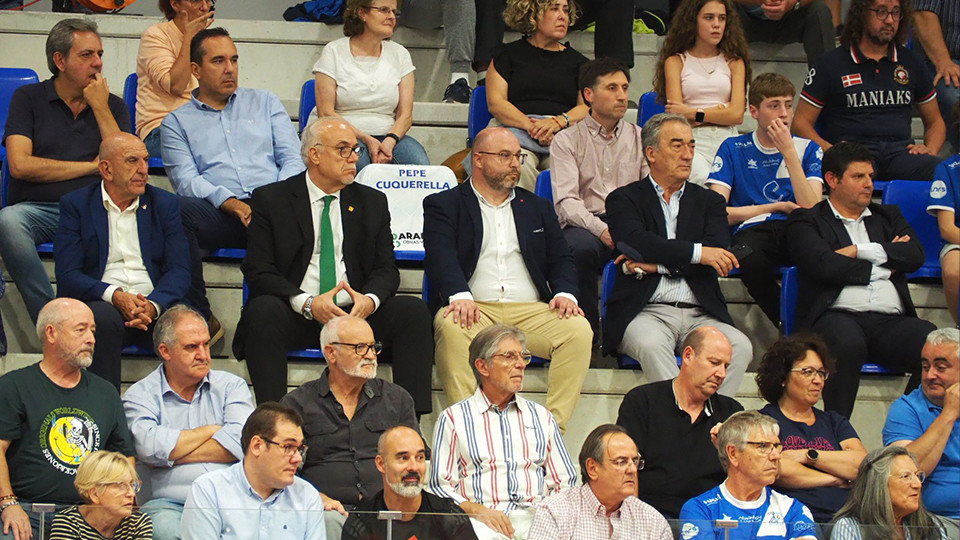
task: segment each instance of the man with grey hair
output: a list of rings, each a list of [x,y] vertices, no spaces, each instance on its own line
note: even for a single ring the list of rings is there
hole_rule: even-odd
[[[320,118],[305,128],[301,149],[308,170],[284,181],[258,188],[250,203],[256,218],[249,226],[247,255],[241,267],[250,289],[249,299],[241,316],[233,346],[235,356],[247,362],[258,402],[278,400],[287,392],[286,356],[289,350],[316,346],[322,327],[335,317],[349,314],[367,320],[384,348],[386,360],[394,363],[393,380],[412,395],[418,415],[431,412],[430,385],[434,351],[430,316],[422,299],[396,295],[401,280],[395,263],[387,198],[382,192],[354,182],[359,148],[353,129],[340,118]]]
[[[138,473],[144,485],[142,510],[152,518],[154,539],[159,540],[179,540],[184,505],[194,479],[207,472],[226,468],[244,456],[240,441],[242,426],[253,410],[253,400],[245,380],[230,373],[211,369],[210,338],[206,322],[200,313],[184,305],[176,305],[163,313],[156,322],[153,333],[154,347],[162,362],[155,370],[129,388],[123,396],[124,413],[133,436],[139,462]]]
[[[342,315],[327,320],[320,333],[320,342],[327,365],[319,378],[305,383],[282,398],[281,403],[297,411],[304,419],[304,441],[310,448],[299,474],[321,491],[325,506],[328,538],[339,538],[347,510],[351,510],[361,502],[373,498],[382,487],[383,482],[376,464],[378,438],[389,428],[400,425],[407,426],[419,434],[419,425],[412,398],[403,388],[377,377],[378,356],[382,350],[382,344],[376,340],[370,324],[360,316]],[[258,208],[256,195],[253,208]]]
[[[637,498],[637,474],[644,466],[644,461],[632,439],[621,426],[613,424],[603,424],[594,429],[587,437],[581,448],[579,459],[583,485],[550,496],[538,505],[529,536],[530,540],[606,540],[612,537],[639,540],[674,540],[667,520],[651,506]]]
[[[429,539],[446,540],[478,540],[469,519],[453,499],[437,496],[423,490],[427,466],[427,456],[423,439],[418,432],[406,426],[396,426],[382,433],[378,440],[376,466],[383,478],[383,489],[373,497],[361,501],[347,519],[343,529],[342,540],[385,540],[387,536],[387,522],[379,518],[379,511],[402,512],[402,518],[392,521],[391,530],[392,538],[399,540]]]
[[[734,326],[718,281],[718,276],[726,276],[740,263],[729,249],[730,239],[725,200],[718,194],[688,181],[694,154],[694,139],[689,123],[680,115],[665,113],[653,116],[641,129],[644,154],[650,166],[650,176],[617,189],[608,196],[606,206],[610,233],[623,256],[608,303],[604,335],[604,349],[637,358],[649,382],[671,379],[678,375],[677,355],[687,333],[701,326],[713,326],[728,338],[732,346],[732,361],[719,391],[722,395],[735,396],[752,356],[751,341]]]
[[[472,396],[448,408],[440,414],[435,427],[433,447],[434,451],[428,489],[436,495],[451,498],[473,519],[474,528],[480,540],[526,539],[532,522],[534,505],[553,493],[576,485],[576,471],[564,443],[557,421],[547,409],[518,395],[522,388],[525,369],[531,359],[524,332],[516,327],[497,322],[480,330],[470,343],[468,357],[460,360],[468,362],[479,384]]]
[[[954,327],[938,329],[928,334],[922,353],[921,368],[922,372],[921,387],[899,398],[892,404],[883,429],[883,441],[885,445],[893,444],[905,446],[917,457],[921,469],[927,476],[921,491],[925,507],[951,522],[949,528],[952,539],[957,537],[960,508],[960,411],[960,359],[958,355],[959,330]]]
[[[2,519],[1,540],[26,540],[39,534],[40,513],[33,511],[33,502],[53,503],[65,505],[83,503],[73,484],[77,467],[89,453],[103,449],[120,452],[133,458],[134,448],[117,390],[103,379],[86,371],[93,359],[95,326],[93,312],[84,304],[74,299],[60,298],[49,302],[38,314],[37,333],[43,345],[43,357],[40,362],[8,373],[0,378],[0,512]]]
[[[47,64],[53,76],[45,81],[20,87],[13,94],[1,143],[6,147],[6,155],[0,155],[0,161],[7,161],[10,177],[6,203],[0,211],[0,256],[22,296],[31,319],[35,322],[42,307],[54,297],[54,292],[36,249],[36,245],[53,241],[59,218],[58,199],[71,191],[100,181],[98,152],[101,141],[112,134],[131,129],[130,115],[122,99],[110,93],[106,81],[101,74],[103,49],[95,22],[76,19],[65,19],[58,22],[48,34],[46,45]]]
[[[245,247],[251,217],[250,198],[256,188],[281,181],[304,171],[303,163],[297,156],[298,141],[296,131],[279,98],[267,90],[238,88],[239,62],[237,48],[224,28],[210,28],[199,31],[190,42],[190,66],[199,86],[192,92],[190,101],[166,115],[160,127],[162,159],[172,185],[181,198],[181,214],[189,248],[192,280],[186,300],[209,320],[213,343],[224,335],[219,320],[213,315],[205,293],[201,250]]]
[[[796,540],[816,540],[816,525],[808,508],[800,502],[769,488],[777,478],[782,447],[779,437],[779,426],[775,420],[754,410],[738,412],[727,419],[719,430],[717,447],[721,464],[727,473],[726,480],[718,486],[686,502],[680,512],[681,536],[684,540],[703,539],[712,540],[721,536],[714,524],[718,519],[738,521],[738,527],[729,530],[729,540],[765,539]]]

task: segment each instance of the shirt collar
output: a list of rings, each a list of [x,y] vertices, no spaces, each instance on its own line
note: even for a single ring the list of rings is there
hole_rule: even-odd
[[[872,215],[872,213],[869,208],[870,207],[865,208],[859,217],[855,219],[847,218],[841,215],[836,209],[828,197],[827,201],[830,209],[833,214],[836,218],[842,222],[847,223],[856,223]]]
[[[332,394],[329,381],[329,367],[326,367],[318,380],[318,394],[323,397],[326,397]],[[372,383],[378,379],[369,379],[364,383],[363,392],[369,400],[380,393],[379,386]]]
[[[779,154],[779,150],[775,147],[773,148],[769,148],[761,144],[757,136],[757,130],[751,133],[751,138],[753,143],[757,150],[764,154],[768,155],[772,155]]]
[[[202,110],[205,110],[217,112],[221,112],[223,111],[214,108],[199,100],[198,98],[199,92],[199,88],[195,88],[195,89],[191,91],[191,101],[194,105],[196,107]],[[227,104],[224,108],[225,111],[231,105],[237,97],[237,90],[227,99]]]
[[[605,128],[592,116],[592,108],[590,112],[583,120],[584,125],[592,136],[600,137],[606,140],[605,134],[607,135]],[[623,124],[623,119],[621,118],[615,125],[612,131],[613,137],[611,140],[616,139],[620,135]]]
[[[484,205],[490,208],[495,208],[497,209],[502,208],[508,205],[512,202],[515,197],[515,190],[511,188],[511,191],[507,198],[501,205],[495,206],[484,198],[483,196],[475,187],[471,177],[470,181],[470,186],[474,193],[477,197],[480,204]]]
[[[663,200],[663,196],[666,191],[653,179],[652,174],[648,177],[655,190],[657,194],[659,199]],[[673,196],[679,200],[682,196],[686,186],[687,182],[685,181],[683,185],[675,192]]]
[[[674,397],[674,402],[678,410],[689,416],[689,415],[679,404],[676,394],[675,390],[674,385],[677,379],[675,377],[670,384],[671,392]],[[708,417],[711,417],[713,413],[712,396],[704,402],[704,406],[703,411]]]
[[[239,461],[235,466],[237,472],[235,485],[240,486],[241,490],[256,500],[265,503],[270,503],[274,501],[284,492],[286,488],[274,489],[272,493],[265,499],[261,499],[261,497],[252,487],[248,479],[244,468],[245,458]]]
[[[165,373],[165,365],[162,361],[161,364],[158,368],[160,375],[160,384],[161,396],[166,396],[169,392],[181,400],[185,401],[180,395],[173,390],[170,386]],[[202,388],[210,386],[210,373],[208,373],[200,382],[194,395],[195,398],[200,392]]]
[[[139,196],[125,209],[121,211],[107,193],[105,189],[104,180],[101,183],[101,194],[103,203],[108,212],[109,212],[111,208],[122,214],[125,213],[135,213],[139,205],[140,198]]]
[[[870,60],[859,49],[856,45],[852,44],[850,46],[850,54],[852,59],[855,64],[861,64]],[[887,53],[885,56],[890,62],[898,62],[898,51],[895,43],[890,43]]]
[[[332,196],[339,200],[340,196],[340,192],[339,190],[334,193],[328,194],[321,189],[311,180],[309,171],[306,171],[305,178],[310,205],[322,200],[325,196]]]
[[[51,102],[60,101],[62,100],[56,90],[55,83],[56,77],[52,77],[42,82],[46,99]]]
[[[484,414],[491,411],[498,413],[501,413],[507,410],[512,406],[517,406],[517,397],[515,394],[506,407],[502,409],[489,400],[478,385],[478,386],[474,394],[471,398],[477,406],[476,408],[479,414]]]

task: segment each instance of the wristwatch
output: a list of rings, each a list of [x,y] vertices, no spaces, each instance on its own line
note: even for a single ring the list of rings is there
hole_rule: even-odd
[[[311,295],[307,299],[302,308],[301,311],[302,316],[307,320],[314,320],[314,315],[312,312],[312,304],[315,298],[316,297]]]
[[[806,454],[807,458],[811,464],[816,463],[817,460],[819,456],[819,452],[817,450],[813,449],[808,449],[807,453]]]
[[[695,121],[698,123],[703,123],[705,120],[705,111],[701,108],[696,110]]]

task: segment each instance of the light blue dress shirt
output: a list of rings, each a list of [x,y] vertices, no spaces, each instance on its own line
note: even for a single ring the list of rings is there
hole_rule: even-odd
[[[266,90],[238,88],[221,112],[197,100],[198,90],[194,90],[190,101],[167,115],[161,125],[161,155],[170,180],[177,194],[183,196],[202,198],[218,208],[229,198],[249,199],[256,188],[289,178],[306,170],[300,155],[300,142],[290,119],[277,96]]]
[[[205,474],[194,482],[184,510],[181,528],[182,540],[325,540],[324,507],[319,493],[308,481],[296,476],[293,484],[281,490],[276,490],[264,500],[254,490],[247,479],[242,461],[225,469]]]
[[[125,415],[134,438],[139,474],[144,483],[143,501],[159,498],[166,498],[182,503],[187,499],[192,481],[204,473],[226,468],[230,464],[216,463],[194,463],[175,465],[169,458],[182,431],[213,424],[224,426],[212,437],[239,460],[244,457],[240,441],[243,424],[254,409],[252,397],[246,382],[233,374],[213,370],[203,379],[189,402],[172,390],[167,381],[162,363],[157,369],[129,388],[123,397]]]

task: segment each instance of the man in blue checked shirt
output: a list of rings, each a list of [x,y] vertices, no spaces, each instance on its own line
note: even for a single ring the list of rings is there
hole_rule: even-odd
[[[290,119],[277,96],[265,90],[238,88],[238,53],[233,41],[224,28],[212,28],[198,32],[191,42],[191,69],[200,86],[192,92],[191,101],[170,113],[161,124],[161,155],[173,187],[182,198],[181,213],[190,251],[192,282],[186,298],[187,303],[196,307],[210,322],[212,339],[214,343],[224,334],[219,322],[212,314],[205,293],[200,249],[241,248],[246,247],[246,229],[252,216],[248,201],[256,188],[283,180],[303,172],[305,168],[300,156],[300,142]]]
[[[144,490],[141,495],[142,511],[152,517],[154,540],[173,540],[181,538],[181,516],[193,480],[207,472],[225,469],[242,458],[241,429],[253,409],[252,396],[245,381],[233,374],[210,370],[209,334],[206,323],[199,313],[183,304],[169,309],[157,320],[153,334],[156,349],[163,361],[156,369],[129,389],[123,397],[125,415],[134,437],[140,478],[144,481]]]

